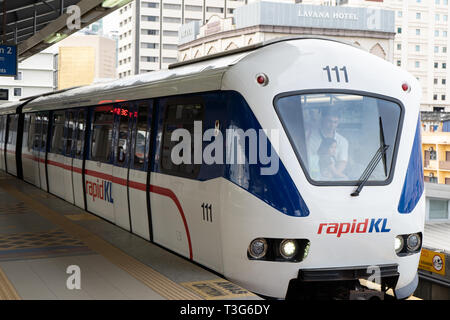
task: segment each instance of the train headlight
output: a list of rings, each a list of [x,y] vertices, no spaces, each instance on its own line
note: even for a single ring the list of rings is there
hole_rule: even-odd
[[[402,236],[396,236],[395,241],[395,249],[396,253],[397,253],[401,252],[404,246],[404,240]]]
[[[251,257],[255,259],[259,259],[263,258],[266,254],[268,247],[267,241],[263,238],[257,238],[251,242],[248,248],[248,252]]]
[[[413,234],[411,234],[407,237],[406,244],[408,250],[413,252],[418,250],[420,248],[421,244],[421,240],[419,234],[415,233]]]
[[[287,259],[291,259],[296,255],[297,251],[297,242],[294,240],[288,239],[286,239],[282,241],[280,245],[280,253],[283,258]]]

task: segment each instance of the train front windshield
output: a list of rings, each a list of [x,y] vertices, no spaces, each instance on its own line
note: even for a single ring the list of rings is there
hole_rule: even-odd
[[[372,162],[373,169],[368,179],[368,184],[383,184],[388,183],[391,173],[395,157],[402,109],[398,103],[378,98],[353,94],[331,93],[315,93],[311,94],[287,95],[276,99],[276,109],[304,170],[311,182],[321,185],[347,185],[357,183],[361,178]]]

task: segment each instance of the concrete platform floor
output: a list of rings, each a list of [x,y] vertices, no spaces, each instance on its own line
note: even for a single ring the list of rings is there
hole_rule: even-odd
[[[118,227],[10,175],[0,172],[0,299],[108,299],[206,300],[211,299],[262,299],[250,292],[192,263]]]

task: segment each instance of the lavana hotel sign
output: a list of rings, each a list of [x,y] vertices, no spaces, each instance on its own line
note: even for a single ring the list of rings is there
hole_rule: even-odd
[[[306,6],[300,6],[297,17],[309,19],[331,20],[346,21],[351,21],[355,22],[355,27],[361,29],[390,31],[388,30],[383,30],[382,20],[388,20],[386,14],[389,16],[390,11],[376,9],[374,8],[353,8],[349,7],[343,8],[334,7],[331,11],[330,8],[321,8]],[[339,22],[330,21],[330,24],[335,24]],[[385,27],[389,27],[389,25],[385,25]],[[390,26],[393,27],[392,23]]]
[[[252,3],[248,5],[236,8],[234,14],[236,29],[259,25],[285,26],[296,27],[339,29],[345,29],[365,31],[375,31],[395,33],[395,18],[394,11],[375,8],[328,6],[322,6],[298,4],[269,2],[262,1]]]

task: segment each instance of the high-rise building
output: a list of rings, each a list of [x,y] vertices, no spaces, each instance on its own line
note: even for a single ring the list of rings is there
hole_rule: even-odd
[[[119,32],[118,73],[120,78],[136,74],[167,68],[168,65],[177,61],[178,39],[178,30],[181,25],[194,21],[204,24],[214,15],[224,18],[232,17],[235,8],[246,4],[253,0],[136,0],[119,9]],[[294,0],[276,0],[280,1],[294,3]]]
[[[421,106],[421,111],[450,111],[450,86],[446,83],[450,76],[450,67],[448,63],[449,56],[447,51],[450,46],[450,39],[449,35],[450,29],[449,19],[450,13],[449,0],[386,0],[382,1],[346,0],[344,4],[336,0],[303,0],[303,3],[330,5],[344,5],[349,6],[380,7],[395,11],[396,34],[394,40],[394,64],[406,70],[415,76],[421,84],[423,92]]]

